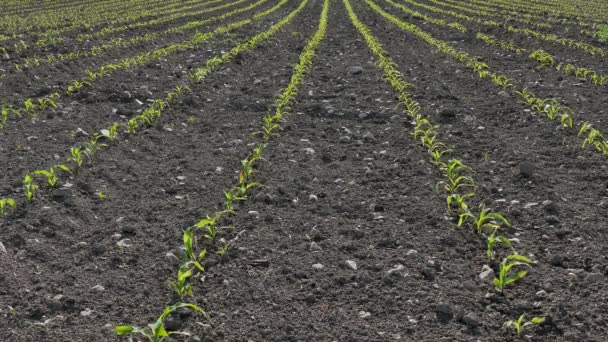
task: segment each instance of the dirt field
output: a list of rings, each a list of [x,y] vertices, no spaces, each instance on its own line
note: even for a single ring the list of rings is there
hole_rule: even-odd
[[[421,0],[104,1],[12,1],[0,5],[0,124],[0,316],[2,341],[127,341],[129,331],[136,342],[148,339],[125,325],[144,327],[156,321],[166,308],[175,309],[158,323],[154,341],[168,331],[189,333],[169,337],[178,341],[600,341],[608,340],[608,256],[608,185],[607,96],[608,5],[599,1],[559,1]],[[519,335],[514,323],[524,314]]]

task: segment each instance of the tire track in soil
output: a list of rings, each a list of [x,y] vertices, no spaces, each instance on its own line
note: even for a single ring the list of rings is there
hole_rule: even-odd
[[[240,233],[225,262],[208,268],[203,286],[205,292],[202,296],[215,328],[196,328],[198,337],[214,334],[209,340],[318,341],[340,340],[344,341],[435,340],[470,340],[461,323],[437,324],[434,305],[447,297],[470,313],[478,309],[464,288],[477,289],[475,275],[471,276],[471,256],[477,252],[476,247],[466,250],[468,236],[450,229],[452,224],[443,220],[444,199],[434,192],[436,177],[427,158],[403,130],[404,118],[392,108],[396,105],[393,92],[381,78],[381,73],[371,65],[367,48],[347,19],[342,4],[335,4],[331,11],[327,41],[321,45],[311,73],[282,135],[270,147],[257,176],[267,187],[255,196],[254,201],[247,201],[232,222]],[[357,271],[346,265],[346,259],[356,262]],[[323,264],[322,270],[313,269],[313,264]],[[389,273],[399,263],[401,268]]]
[[[60,340],[68,336],[78,340],[113,339],[114,333],[110,328],[119,323],[153,321],[158,313],[156,305],[171,298],[172,291],[165,281],[174,277],[175,261],[168,253],[180,256],[181,229],[191,221],[222,203],[224,190],[232,184],[237,175],[230,172],[240,167],[240,158],[250,150],[251,133],[260,126],[260,120],[279,89],[288,83],[292,68],[310,31],[302,12],[271,41],[264,44],[210,76],[203,82],[193,87],[193,94],[172,109],[173,113],[161,129],[154,129],[118,145],[112,154],[102,154],[92,167],[84,169],[76,188],[65,203],[57,203],[43,199],[33,204],[23,216],[7,224],[3,223],[1,240],[6,245],[13,262],[20,265],[21,273],[2,275],[9,281],[17,281],[23,285],[0,296],[0,307],[12,306],[18,308],[17,315],[9,318],[13,340]],[[108,201],[97,201],[94,190],[106,191]],[[58,329],[68,322],[82,330]],[[305,11],[317,11],[318,1],[308,5]],[[43,327],[33,324],[61,316]],[[124,239],[133,246],[120,248],[116,244]],[[87,308],[93,311],[88,317],[80,315]],[[98,285],[104,286],[104,292],[92,289]],[[148,301],[154,301],[155,305],[147,307]]]
[[[395,27],[386,25],[380,17],[362,4],[356,7],[364,22],[373,23],[373,30],[417,89],[415,98],[441,125],[445,142],[457,151],[467,152],[458,156],[477,171],[475,178],[480,186],[478,198],[485,199],[493,208],[505,213],[515,229],[509,232],[518,236],[523,251],[534,254],[539,263],[534,266],[529,276],[509,290],[511,305],[498,301],[487,302],[489,312],[500,311],[506,315],[494,325],[498,329],[505,320],[516,318],[518,313],[529,310],[550,316],[559,334],[570,333],[590,341],[597,340],[592,336],[603,336],[607,333],[602,324],[605,320],[602,306],[594,307],[590,303],[602,302],[606,296],[605,287],[593,281],[591,274],[605,275],[608,262],[602,251],[606,238],[602,232],[607,226],[608,188],[605,159],[593,151],[582,150],[576,139],[547,125],[547,120],[530,115],[510,98],[499,97],[493,85],[466,71],[454,74],[454,70],[464,70],[460,65]],[[530,180],[519,175],[519,166],[525,162],[531,162],[537,169]],[[487,262],[484,257],[485,243],[480,240],[476,271]],[[548,199],[557,204],[557,212],[545,208],[543,203]],[[534,302],[542,302],[539,312],[534,307]],[[528,203],[538,204],[526,209]],[[548,294],[536,295],[541,290]],[[403,68],[409,63],[413,68]],[[487,152],[488,162],[483,160]]]
[[[122,122],[138,114],[148,106],[148,99],[164,98],[169,90],[195,69],[204,65],[207,59],[219,55],[252,36],[251,32],[261,32],[295,8],[296,2],[287,4],[273,13],[240,29],[233,31],[233,35],[220,35],[219,39],[215,39],[203,44],[196,49],[169,56],[159,61],[147,64],[144,68],[119,72],[108,78],[104,78],[85,91],[74,96],[75,100],[64,110],[66,113],[35,125],[29,124],[29,121],[20,121],[0,133],[0,160],[18,160],[20,163],[7,163],[4,167],[0,182],[4,187],[1,193],[14,193],[16,189],[20,188],[23,175],[29,171],[48,166],[59,158],[65,158],[69,148],[87,139],[82,132],[73,137],[69,134],[80,129],[88,134],[98,133],[100,129],[107,128],[113,122]],[[145,103],[140,106],[135,100]]]

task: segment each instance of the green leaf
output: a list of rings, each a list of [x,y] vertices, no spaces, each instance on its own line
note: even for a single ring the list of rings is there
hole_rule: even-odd
[[[72,172],[69,167],[63,164],[60,164],[55,166],[58,167],[58,168],[71,174]]]
[[[545,317],[535,317],[533,318],[529,321],[529,322],[533,324],[535,324],[537,325],[542,323],[545,322]]]
[[[134,327],[130,325],[124,325],[122,326],[117,326],[115,329],[117,335],[122,336],[130,334],[134,331]]]
[[[505,281],[505,285],[507,285],[513,283],[518,280],[524,277],[528,274],[528,271],[526,270],[522,271],[517,272],[517,274],[513,276],[507,277]]]
[[[524,256],[516,254],[512,254],[507,257],[507,260],[513,260],[521,262],[528,264],[532,264],[532,260]]]
[[[195,225],[198,228],[202,228],[211,225],[215,224],[215,219],[211,218],[208,215],[207,217],[201,220]]]
[[[502,214],[496,213],[491,213],[487,215],[488,217],[500,220],[505,223],[508,227],[510,227],[510,223],[509,222]]]

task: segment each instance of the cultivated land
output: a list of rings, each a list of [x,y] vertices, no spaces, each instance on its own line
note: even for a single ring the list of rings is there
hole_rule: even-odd
[[[0,2],[0,316],[2,341],[162,341],[265,341],[608,341],[608,256],[608,145],[607,100],[608,5],[605,1],[407,0],[16,1]]]

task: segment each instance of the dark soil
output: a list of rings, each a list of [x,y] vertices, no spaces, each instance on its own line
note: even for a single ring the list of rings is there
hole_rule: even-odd
[[[169,318],[168,328],[193,334],[176,340],[215,341],[512,341],[516,335],[502,324],[523,314],[547,318],[540,327],[526,327],[524,341],[605,341],[608,337],[606,230],[608,226],[608,176],[605,157],[580,147],[580,139],[545,119],[534,116],[513,97],[500,96],[493,84],[378,16],[362,1],[352,1],[354,10],[392,56],[405,78],[415,86],[412,95],[439,126],[442,140],[453,149],[452,155],[473,168],[478,187],[474,201],[506,214],[512,226],[501,232],[514,240],[517,251],[535,260],[529,275],[500,294],[479,276],[484,266],[498,267],[485,256],[486,241],[469,227],[458,229],[448,214],[440,182],[445,178],[431,164],[427,152],[411,138],[412,125],[397,108],[396,92],[388,85],[358,31],[352,26],[341,1],[331,1],[327,33],[278,136],[271,139],[254,177],[264,185],[238,206],[237,215],[222,222],[221,237],[230,247],[222,257],[213,253],[205,263],[206,271],[192,280],[195,294],[187,299],[208,311],[209,319],[184,311]],[[117,115],[129,117],[141,110],[134,101],[161,98],[192,69],[280,20],[298,5],[294,0],[273,14],[232,34],[219,36],[200,47],[133,70],[115,73],[74,98],[64,113],[49,112],[34,120],[17,120],[0,132],[0,197],[19,198],[19,208],[0,223],[0,341],[116,341],[114,327],[121,324],[147,325],[176,300],[166,281],[174,279],[181,251],[183,229],[222,208],[223,192],[236,183],[240,163],[259,140],[256,135],[264,115],[273,109],[275,98],[288,83],[301,51],[317,27],[323,1],[311,0],[303,12],[273,38],[216,70],[169,109],[153,127],[109,145],[57,190],[41,189],[38,200],[26,205],[22,200],[21,181],[26,172],[63,160],[69,148],[87,137],[69,134],[79,128],[90,134],[111,124]],[[538,70],[528,56],[510,56],[474,40],[475,26],[465,35],[413,21],[429,33],[487,61],[491,67],[544,96],[560,97],[583,118],[604,129],[602,89],[577,80],[563,79],[554,70]],[[63,77],[59,65],[44,69],[45,82],[8,76],[1,91],[13,99],[57,86],[98,62],[147,51],[151,46],[139,46],[130,51],[118,50],[98,59],[84,59]],[[563,56],[583,65],[602,67],[601,60],[568,50]],[[252,13],[242,13],[225,22],[239,21]],[[275,5],[273,1],[255,9],[255,13]],[[386,10],[409,21],[388,4]],[[525,47],[543,45],[530,39]],[[99,199],[97,191],[105,192],[107,199]],[[521,169],[531,168],[531,174],[522,175]],[[502,40],[510,36],[492,32]]]

